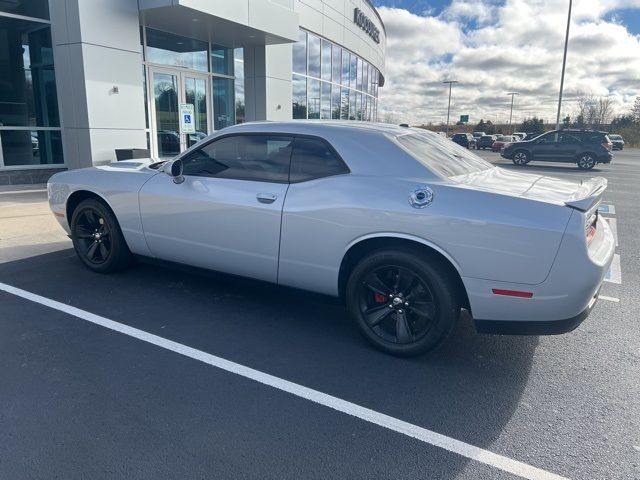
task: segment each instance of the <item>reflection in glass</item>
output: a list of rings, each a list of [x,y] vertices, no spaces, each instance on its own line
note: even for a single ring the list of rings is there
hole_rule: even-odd
[[[235,108],[236,124],[244,123],[245,119],[245,102],[244,79],[244,61],[243,48],[236,48],[234,51],[234,60],[235,66],[234,70],[235,76],[234,86],[235,92]]]
[[[357,69],[357,58],[358,57],[353,54],[351,54],[350,63],[350,80],[349,84],[351,89],[356,89]]]
[[[308,103],[308,119],[320,119],[320,81],[313,79],[308,79],[307,101]]]
[[[211,54],[212,72],[214,73],[232,76],[234,73],[233,68],[234,66],[233,49],[228,48],[216,45],[212,45]]]
[[[331,43],[323,39],[322,40],[322,60],[321,58],[322,79],[327,81],[331,81],[331,76],[332,72],[331,67],[332,52]]]
[[[365,93],[370,93],[369,90],[369,66],[367,62],[363,62],[363,72],[362,91]]]
[[[159,157],[173,156],[180,152],[179,122],[178,107],[178,97],[177,76],[163,73],[153,73],[153,91],[155,106],[156,126]]]
[[[339,85],[332,85],[331,96],[331,119],[340,119],[340,106],[341,106],[340,102],[341,100],[340,89]]]
[[[338,46],[334,44],[332,52],[332,77],[331,79],[333,83],[339,84],[341,79],[341,69],[342,65],[341,56],[342,49]]]
[[[61,131],[37,130],[32,131],[26,130],[2,130],[0,134],[4,163],[5,166],[43,165],[50,164],[62,164],[63,160]]]
[[[201,41],[156,30],[147,28],[147,46],[146,51],[147,57],[147,61],[158,64],[175,66],[203,71],[208,71],[208,43]]]
[[[321,119],[327,119],[331,118],[331,84],[327,82],[321,82]]]
[[[214,122],[214,129],[217,130],[234,124],[235,120],[234,79],[218,78],[214,77],[212,80],[213,86],[213,100]]]
[[[6,126],[59,126],[58,106],[50,30],[48,25],[15,19],[0,18],[0,124]]]
[[[308,65],[308,75],[313,77],[320,78],[320,39],[316,36],[309,33],[308,36]]]
[[[12,0],[6,1],[0,1],[0,11],[16,15],[19,15],[36,18],[49,19],[49,9],[48,0]]]
[[[358,58],[357,61],[357,74],[356,89],[360,91],[362,90],[362,84],[363,68],[363,64],[362,59]]]
[[[342,68],[341,83],[345,86],[349,86],[350,70],[349,72],[350,66],[350,54],[347,50],[343,50],[342,57]]]
[[[349,101],[349,120],[355,120],[356,118],[356,98],[357,94],[354,90],[350,90]]]
[[[307,33],[301,30],[300,29],[299,34],[298,42],[293,45],[293,72],[296,73],[306,74],[307,72],[306,64],[307,52]]]
[[[341,90],[340,113],[340,119],[345,120],[349,120],[349,89],[342,86]]]
[[[189,77],[184,77],[185,91],[185,103],[194,105],[194,124],[196,133],[188,135],[188,147],[206,137],[208,132],[207,119],[207,103],[206,80],[204,79]]]
[[[292,111],[293,119],[307,119],[307,101],[306,97],[307,93],[307,81],[306,77],[293,74],[292,97]]]

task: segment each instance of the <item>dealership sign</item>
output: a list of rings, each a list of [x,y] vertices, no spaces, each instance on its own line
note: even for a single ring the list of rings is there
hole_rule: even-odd
[[[379,35],[380,31],[375,25],[359,8],[354,8],[354,23],[367,33],[376,43],[380,43]]]

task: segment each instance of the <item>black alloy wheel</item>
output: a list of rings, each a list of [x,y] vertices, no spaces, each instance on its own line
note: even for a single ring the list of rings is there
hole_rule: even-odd
[[[131,255],[115,217],[108,207],[97,199],[88,199],[81,202],[73,212],[71,223],[72,239],[75,251],[85,266],[96,272],[105,273],[116,271],[128,265],[131,259]]]
[[[595,158],[592,154],[588,153],[587,153],[580,155],[578,159],[577,164],[579,168],[585,170],[589,170],[593,168],[596,164],[597,162]]]
[[[404,356],[419,354],[434,349],[449,335],[459,315],[460,309],[455,283],[449,270],[439,261],[423,257],[417,252],[398,250],[376,251],[364,259],[354,268],[347,285],[346,300],[350,312],[364,336],[376,347],[388,353]]]

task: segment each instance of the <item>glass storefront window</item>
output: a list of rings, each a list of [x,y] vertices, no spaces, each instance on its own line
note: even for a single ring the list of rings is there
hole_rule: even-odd
[[[212,45],[211,52],[211,60],[212,72],[216,74],[220,74],[232,76],[235,74],[233,69],[234,65],[233,49],[228,48],[216,45]]]
[[[5,166],[53,165],[59,165],[64,163],[62,149],[61,132],[58,130],[2,130],[0,133],[2,148],[3,162]]]
[[[341,99],[340,86],[333,84],[331,94],[331,119],[340,119]]]
[[[186,103],[194,105],[194,124],[197,135],[189,135],[189,146],[197,140],[195,139],[200,139],[207,135],[208,131],[207,118],[207,80],[202,78],[186,77],[184,81],[185,85],[185,97]]]
[[[342,68],[341,83],[345,86],[349,86],[350,72],[350,52],[343,50],[342,59]]]
[[[307,119],[307,78],[299,75],[293,75],[292,96],[292,119]]]
[[[331,84],[327,82],[321,82],[321,119],[327,119],[331,118]]]
[[[308,79],[307,84],[307,94],[308,116],[309,119],[320,119],[320,81],[313,79]]]
[[[320,78],[320,38],[312,34],[308,34],[307,39],[307,48],[308,54],[307,58],[308,60],[307,64],[308,68],[308,75],[316,78]]]
[[[146,61],[157,64],[174,66],[208,72],[208,43],[201,41],[156,30],[147,28],[146,33],[147,44],[146,49]]]
[[[43,19],[49,19],[49,9],[48,0],[14,0],[12,1],[0,1],[0,12],[4,12],[12,14]]]
[[[357,93],[353,90],[351,90],[349,96],[349,120],[355,120],[356,118],[356,99]]]
[[[55,127],[59,126],[58,106],[51,40],[50,27],[44,24],[15,19],[0,17],[0,85],[0,126],[36,126]]]
[[[358,58],[353,54],[351,54],[350,65],[350,77],[349,84],[350,88],[355,89],[356,89],[357,69],[357,64]]]
[[[244,72],[244,53],[243,48],[236,48],[234,51],[234,61],[235,65],[234,69],[235,77],[234,83],[235,93],[235,107],[236,123],[244,123],[245,119],[245,102],[244,79],[245,79]]]
[[[340,116],[340,120],[349,120],[349,89],[342,86],[341,91]]]
[[[327,81],[331,81],[332,68],[331,67],[332,52],[331,43],[323,39],[322,42],[321,75],[322,79]]]
[[[332,77],[331,79],[333,83],[339,84],[341,77],[341,68],[342,64],[341,57],[342,49],[334,44],[332,54]]]
[[[361,91],[362,89],[363,66],[363,64],[362,59],[358,58],[357,61],[357,75],[356,86],[356,90]]]
[[[298,42],[293,45],[292,57],[293,55],[293,72],[296,73],[306,74],[307,72],[306,60],[307,60],[307,33],[301,30],[300,29],[299,34]]]
[[[213,100],[214,122],[214,129],[217,130],[235,124],[235,112],[234,89],[234,80],[232,79],[214,77],[212,80],[213,86]]]

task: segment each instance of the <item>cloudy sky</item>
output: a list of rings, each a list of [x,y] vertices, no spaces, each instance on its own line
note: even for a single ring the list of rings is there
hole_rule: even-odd
[[[525,116],[540,115],[546,120],[555,122],[568,6],[568,0],[507,0],[503,2],[480,0],[374,0],[387,30],[386,83],[380,90],[381,112],[391,112],[397,120],[414,123],[446,121],[448,87],[442,84],[442,80],[453,79],[461,82],[453,87],[451,116],[456,120],[460,114],[470,114],[470,124],[483,119],[508,121],[510,98],[506,92],[516,91],[513,122],[519,122]],[[581,93],[610,97],[618,114],[630,109],[636,95],[640,95],[640,0],[574,0],[564,90],[563,115],[574,113],[577,96]]]

